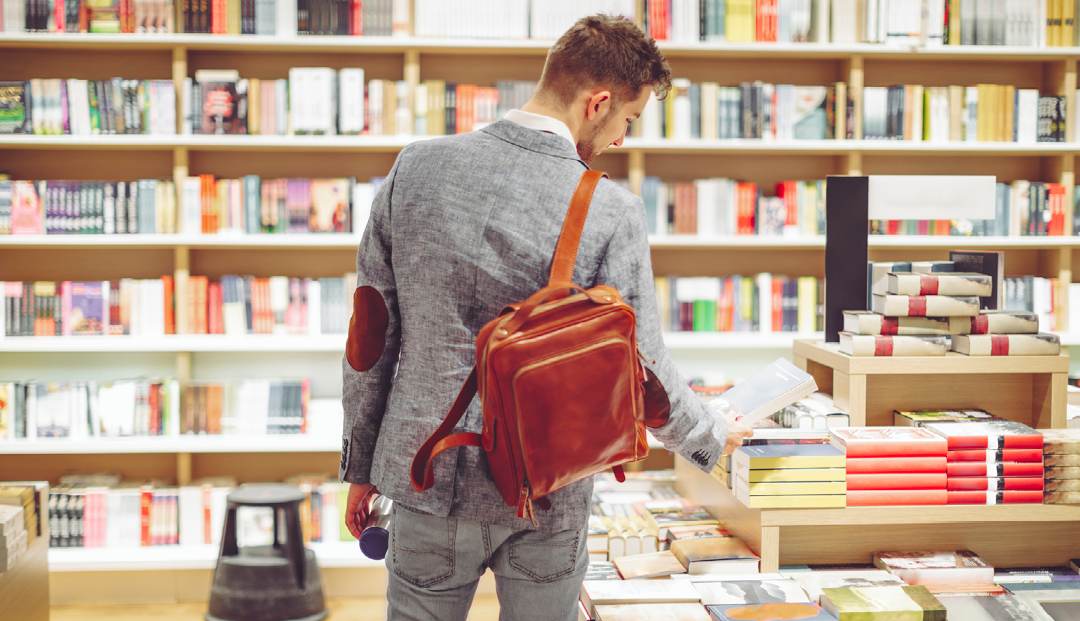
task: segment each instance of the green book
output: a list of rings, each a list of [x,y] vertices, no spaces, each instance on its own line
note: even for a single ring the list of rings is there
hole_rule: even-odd
[[[696,332],[711,332],[716,330],[716,302],[712,300],[698,300],[693,302],[693,330]]]
[[[946,607],[924,586],[877,586],[864,587],[824,588],[820,601],[822,608],[830,613],[840,621],[946,621]]]

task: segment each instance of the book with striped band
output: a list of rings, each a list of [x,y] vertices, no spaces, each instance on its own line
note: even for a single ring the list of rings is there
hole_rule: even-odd
[[[970,449],[1038,449],[1041,456],[1043,444],[1043,436],[1041,432],[1022,423],[1006,420],[991,420],[987,421],[951,422],[928,422],[923,424],[923,428],[936,435],[945,438],[949,450]]]
[[[979,314],[979,298],[975,296],[955,296],[933,295],[917,296],[895,295],[879,295],[874,294],[872,311],[888,316],[897,317],[924,316],[934,317],[975,316]]]
[[[1001,462],[1030,462],[1042,464],[1042,449],[1021,449],[968,449],[948,450],[947,457],[948,462],[984,462],[990,464]]]
[[[868,311],[844,311],[844,332],[863,335],[881,335],[885,336],[898,335],[947,335],[968,333],[971,326],[971,318],[963,317],[891,317]]]
[[[1058,335],[1049,333],[1039,333],[1035,334],[1003,334],[957,335],[952,338],[951,351],[971,356],[1009,356],[1032,355],[1060,355],[1060,339]]]
[[[1042,461],[1026,462],[954,462],[947,463],[947,474],[950,479],[957,477],[1042,477],[1044,467]]]
[[[951,273],[932,274],[908,272],[893,272],[888,274],[887,290],[888,294],[912,296],[940,295],[951,296],[990,296],[992,288],[992,278],[986,274],[957,272]]]
[[[1040,477],[956,477],[948,479],[948,491],[1042,491],[1044,487],[1044,479]]]
[[[947,491],[948,504],[970,504],[985,505],[1008,504],[1040,504],[1044,502],[1044,494],[1042,490],[1016,490],[1012,491]]]
[[[839,352],[856,357],[932,356],[944,356],[948,349],[948,343],[945,336],[881,336],[861,335],[843,332],[839,334]]]
[[[1034,334],[1039,332],[1038,317],[1034,312],[1019,310],[983,310],[980,314],[970,319],[970,329],[967,333],[974,334]]]

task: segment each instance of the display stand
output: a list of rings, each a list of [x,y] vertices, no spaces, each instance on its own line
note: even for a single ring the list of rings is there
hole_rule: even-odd
[[[23,621],[48,621],[50,616],[48,550],[49,536],[46,522],[42,529],[43,535],[37,536],[24,555],[18,559],[15,567],[0,574],[0,618]]]

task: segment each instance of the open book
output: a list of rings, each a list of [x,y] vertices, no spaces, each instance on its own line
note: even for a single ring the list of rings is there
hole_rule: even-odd
[[[740,415],[740,422],[751,425],[773,414],[786,406],[815,392],[817,388],[814,378],[783,358],[779,358],[758,372],[721,394],[718,398],[737,408]]]

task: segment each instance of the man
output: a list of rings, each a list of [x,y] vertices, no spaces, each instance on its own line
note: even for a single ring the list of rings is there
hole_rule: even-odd
[[[357,256],[358,283],[346,357],[343,363],[345,423],[340,478],[352,484],[346,510],[349,529],[358,536],[375,490],[395,500],[388,557],[388,619],[465,620],[479,577],[489,568],[495,575],[503,619],[572,620],[588,557],[585,532],[592,486],[589,478],[548,495],[552,508],[537,511],[538,528],[501,500],[483,452],[475,448],[453,448],[435,459],[435,487],[421,494],[411,487],[409,473],[412,458],[449,409],[475,361],[475,339],[480,329],[508,303],[521,301],[545,285],[557,239],[574,189],[588,163],[606,147],[621,144],[629,122],[640,115],[652,91],[663,95],[670,86],[670,69],[654,42],[624,18],[596,16],[581,19],[551,47],[536,93],[523,108],[474,133],[415,143],[402,151],[376,198]],[[671,406],[670,422],[652,431],[657,438],[707,472],[752,431],[703,405],[679,375],[664,347],[655,300],[642,199],[603,179],[595,190],[582,235],[573,281],[581,286],[611,285],[636,309],[639,344],[667,393]],[[483,417],[475,400],[458,430],[479,431]]]

